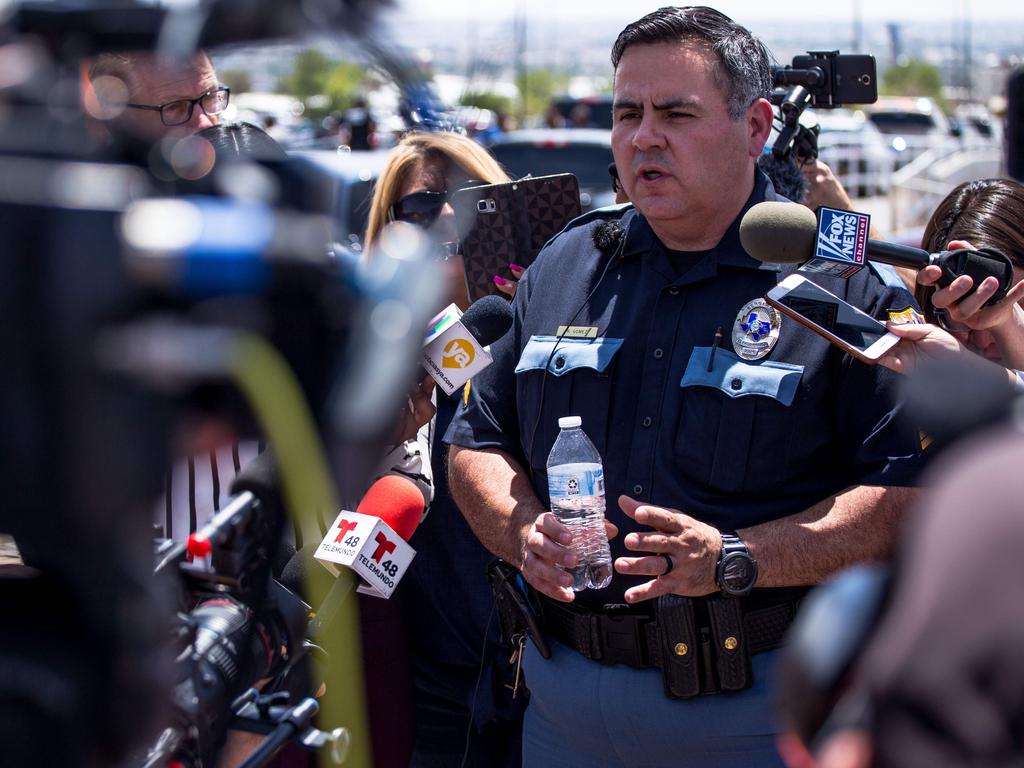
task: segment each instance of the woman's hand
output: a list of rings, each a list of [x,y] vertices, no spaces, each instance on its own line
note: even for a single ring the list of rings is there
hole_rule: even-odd
[[[515,278],[515,280],[510,280],[499,275],[494,275],[493,280],[498,289],[510,298],[514,298],[517,288],[518,282],[524,272],[524,268],[514,263],[509,263],[509,270]]]
[[[970,330],[981,330],[992,329],[1012,323],[1024,328],[1024,311],[1017,305],[1024,297],[1024,280],[1015,284],[1004,299],[990,306],[983,306],[997,291],[1000,282],[994,277],[986,277],[975,291],[972,277],[964,275],[955,279],[950,285],[937,289],[931,298],[932,307],[945,311],[950,320],[965,326]],[[936,285],[942,276],[942,269],[934,264],[921,269],[916,279],[919,285]],[[947,250],[969,249],[976,250],[969,242],[955,240],[948,243]]]

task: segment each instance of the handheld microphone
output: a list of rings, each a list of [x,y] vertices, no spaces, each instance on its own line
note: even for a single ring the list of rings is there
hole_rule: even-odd
[[[512,327],[513,313],[508,300],[490,294],[473,303],[463,315],[453,303],[447,307],[431,321],[423,347],[422,365],[444,392],[449,395],[490,364],[493,360],[486,347],[501,338]]]
[[[341,512],[321,542],[307,545],[294,552],[281,571],[278,582],[296,595],[305,596],[308,578],[315,578],[314,567],[324,579],[339,576],[342,566],[358,575],[359,580],[334,578],[310,625],[309,635],[316,639],[328,628],[355,585],[359,583],[357,591],[380,597],[389,597],[407,569],[416,552],[406,543],[422,519],[425,507],[422,494],[413,482],[401,476],[387,475],[376,481],[367,492],[357,507],[357,512]],[[372,568],[363,565],[360,555],[372,564]],[[379,561],[373,560],[379,548],[382,552]],[[313,565],[318,562],[330,575]],[[384,578],[394,583],[389,587]]]
[[[999,288],[986,304],[994,303],[1004,298],[1013,281],[1013,267],[1009,257],[994,248],[985,248],[974,251],[966,249],[929,253],[923,249],[868,239],[867,234],[870,217],[865,214],[820,207],[817,216],[805,206],[779,202],[763,202],[751,207],[741,220],[739,233],[742,246],[752,258],[769,263],[803,264],[800,271],[824,273],[849,278],[864,266],[867,258],[891,265],[918,270],[930,265],[938,265],[943,271],[938,285],[946,286],[962,275],[969,275],[977,287],[986,277],[993,276],[999,281]]]
[[[384,598],[390,597],[415,555],[415,550],[406,543],[422,519],[425,507],[422,491],[408,478],[396,475],[386,475],[375,482],[367,492],[355,512],[341,511],[316,550],[314,557],[336,577],[340,572],[339,566],[344,566],[360,576],[363,582],[356,591]]]

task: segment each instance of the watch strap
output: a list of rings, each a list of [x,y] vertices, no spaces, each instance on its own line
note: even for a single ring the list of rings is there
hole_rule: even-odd
[[[731,596],[748,594],[754,584],[750,584],[745,590],[736,590],[728,589],[724,583],[724,561],[728,556],[736,554],[741,555],[749,560],[755,582],[757,577],[757,570],[756,563],[743,541],[735,532],[727,531],[721,531],[722,547],[716,567],[715,579],[716,585],[725,595]]]

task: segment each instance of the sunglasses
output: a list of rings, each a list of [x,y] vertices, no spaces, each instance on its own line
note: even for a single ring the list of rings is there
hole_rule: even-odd
[[[410,194],[398,200],[391,206],[390,215],[392,220],[406,222],[424,228],[429,228],[436,222],[444,206],[449,200],[449,193],[423,191]]]

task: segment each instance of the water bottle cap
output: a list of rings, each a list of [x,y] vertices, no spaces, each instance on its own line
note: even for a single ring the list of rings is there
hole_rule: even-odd
[[[582,420],[580,416],[568,416],[559,418],[558,424],[561,429],[577,428],[581,426]]]

